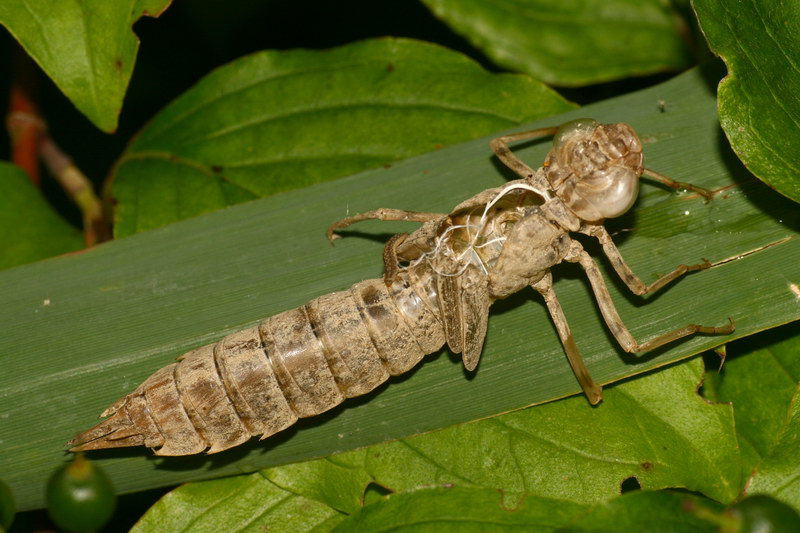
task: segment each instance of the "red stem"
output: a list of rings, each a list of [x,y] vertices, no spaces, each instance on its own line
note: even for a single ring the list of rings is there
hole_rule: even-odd
[[[12,56],[12,81],[10,89],[9,108],[6,120],[11,142],[12,161],[26,172],[33,183],[38,186],[40,182],[40,171],[38,161],[38,155],[43,129],[43,125],[38,108],[35,102],[38,68],[19,45],[15,45]]]

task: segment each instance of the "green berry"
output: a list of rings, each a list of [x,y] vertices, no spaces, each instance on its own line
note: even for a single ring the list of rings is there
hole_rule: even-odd
[[[57,526],[67,531],[82,532],[94,531],[103,526],[112,517],[116,504],[116,497],[111,482],[104,472],[81,454],[77,454],[73,461],[64,465],[54,472],[47,484],[46,497],[49,515]]]

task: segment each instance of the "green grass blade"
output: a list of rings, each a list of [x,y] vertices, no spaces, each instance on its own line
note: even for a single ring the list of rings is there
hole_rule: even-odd
[[[381,241],[351,236],[330,247],[323,236],[327,224],[347,214],[380,206],[443,211],[476,192],[503,183],[504,176],[488,148],[486,139],[479,139],[367,173],[263,199],[100,246],[91,251],[0,272],[4,333],[0,338],[0,469],[22,510],[42,506],[43,486],[50,472],[65,459],[64,442],[97,421],[96,414],[182,352],[325,293],[340,290],[361,279],[381,276]],[[646,184],[634,211],[609,225],[631,267],[649,283],[681,262],[718,261],[771,245],[761,251],[683,279],[655,298],[639,299],[621,292],[617,282],[609,282],[621,315],[639,340],[690,322],[718,325],[733,317],[738,331],[728,337],[698,337],[638,359],[621,353],[601,321],[582,272],[569,267],[558,268],[556,289],[593,377],[604,384],[685,357],[712,346],[799,318],[800,308],[791,284],[800,282],[797,206],[764,187],[744,170],[727,147],[716,119],[714,98],[702,71],[692,71],[663,85],[529,125],[554,125],[579,116],[632,123],[644,140],[649,167],[675,178],[713,188],[736,185],[710,203]],[[435,354],[409,376],[261,443],[255,441],[221,455],[184,458],[155,458],[143,448],[93,454],[122,493],[266,467],[423,432],[576,393],[578,388],[543,306],[532,294],[523,294],[495,305],[483,358],[475,376],[465,376],[458,359]],[[409,228],[407,224],[369,223],[358,229],[375,237]],[[538,165],[547,149],[545,142],[520,150],[521,156]]]

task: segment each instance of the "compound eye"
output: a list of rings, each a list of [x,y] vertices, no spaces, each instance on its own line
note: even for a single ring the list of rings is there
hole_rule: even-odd
[[[553,140],[554,148],[558,149],[575,138],[584,136],[588,138],[595,129],[600,126],[600,123],[593,119],[585,118],[581,118],[570,121],[563,124],[557,129]]]

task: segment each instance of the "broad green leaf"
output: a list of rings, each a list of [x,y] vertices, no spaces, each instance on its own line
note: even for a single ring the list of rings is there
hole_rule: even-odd
[[[4,162],[0,162],[0,249],[0,269],[6,268],[81,249],[84,245],[82,236],[78,230],[70,225],[54,212],[20,168]]]
[[[40,506],[44,480],[64,459],[64,441],[95,423],[98,413],[178,355],[320,295],[345,288],[358,280],[381,276],[383,236],[412,228],[412,224],[369,223],[358,229],[377,238],[348,237],[331,248],[323,235],[328,223],[347,214],[381,206],[445,212],[461,200],[510,178],[500,170],[487,145],[488,137],[442,149],[392,166],[262,199],[99,246],[83,254],[49,260],[0,272],[0,322],[5,326],[0,341],[0,469],[22,510]],[[716,262],[760,250],[682,279],[652,298],[633,298],[614,283],[615,276],[604,269],[614,303],[635,337],[643,340],[691,322],[721,326],[732,316],[738,330],[729,336],[699,336],[643,356],[624,355],[607,332],[581,272],[567,265],[558,267],[555,287],[590,372],[604,384],[681,359],[719,344],[800,318],[800,307],[789,283],[800,278],[800,209],[752,178],[723,144],[707,79],[717,71],[692,71],[666,84],[524,126],[530,128],[561,123],[581,116],[632,123],[644,140],[648,166],[672,177],[714,188],[730,187],[709,203],[644,182],[640,199],[630,214],[607,224],[632,268],[648,282],[679,264],[707,259]],[[256,440],[221,455],[155,459],[145,448],[92,454],[122,493],[193,480],[239,473],[326,455],[506,412],[580,392],[547,313],[537,297],[525,292],[494,307],[481,363],[475,374],[465,375],[459,360],[440,351],[415,370],[368,395],[261,442]],[[542,160],[549,146],[544,142],[520,147],[519,156],[535,165]],[[659,98],[667,103],[666,112],[659,111]]]
[[[362,507],[364,491],[371,482],[393,492],[409,492],[422,487],[451,486],[494,489],[503,493],[504,506],[513,508],[532,497],[584,504],[608,501],[619,494],[622,481],[633,476],[646,490],[680,486],[727,502],[740,492],[740,462],[730,405],[711,405],[695,393],[703,376],[702,360],[696,359],[689,364],[672,367],[637,380],[620,384],[606,391],[605,402],[595,409],[579,396],[509,414],[317,460],[263,470],[262,474],[276,485],[299,496],[318,501],[351,515]],[[213,483],[200,482],[210,493],[217,490]],[[570,421],[569,425],[557,425],[558,420]]]
[[[558,529],[558,533],[573,533],[637,531],[646,531],[650,533],[719,533],[716,525],[703,519],[693,511],[699,508],[712,513],[722,511],[722,505],[710,500],[688,493],[679,493],[667,491],[635,491],[623,495],[604,504],[598,505],[566,527]]]
[[[390,496],[385,500],[368,505],[343,521],[332,531],[346,533],[412,532],[484,532],[551,531],[567,523],[569,519],[582,509],[580,505],[530,496],[514,507],[507,507],[499,490],[459,487],[423,489]]]
[[[527,76],[489,73],[472,60],[438,46],[410,40],[386,38],[359,42],[330,50],[267,51],[241,58],[213,72],[160,113],[139,135],[119,161],[114,180],[116,236],[123,236],[255,198],[393,163],[401,159],[573,108],[555,92]]]
[[[55,0],[0,1],[0,21],[18,41],[75,106],[99,128],[107,132],[115,131],[122,103],[135,63],[139,42],[131,27],[142,16],[158,16],[170,5],[170,0]]]
[[[689,53],[681,35],[685,30],[685,23],[666,1],[660,0],[583,0],[567,2],[550,0],[423,0],[430,10],[499,65],[514,70],[527,73],[550,84],[565,86],[580,86],[630,76],[683,68],[689,65]]]
[[[800,510],[800,385],[798,385],[775,443],[770,452],[757,467],[746,488],[748,494],[766,493],[795,507],[795,509]]]
[[[167,494],[147,512],[131,531],[135,533],[156,532],[186,533],[213,532],[222,531],[236,533],[269,531],[274,533],[304,531],[328,531],[345,516],[325,505],[280,489],[259,474],[253,474],[228,478],[195,484],[187,484]]]
[[[729,402],[733,407],[736,420],[736,427],[743,454],[743,475],[748,476],[763,458],[769,456],[787,422],[787,415],[800,378],[800,329],[797,324],[790,324],[767,334],[763,334],[731,345],[728,350],[728,359],[719,373],[713,372],[706,377],[706,396],[718,402]]]
[[[297,494],[322,502],[335,509],[343,512],[352,513],[363,505],[362,497],[368,484],[373,481],[373,477],[360,465],[358,460],[352,461],[352,456],[341,459],[334,457],[282,466],[263,470],[261,474],[276,485]],[[356,451],[356,458],[361,459],[360,454]]]
[[[283,516],[259,512],[265,505],[256,494],[268,501],[275,498],[273,486],[255,480],[256,474],[237,478],[250,481],[247,501],[255,505],[249,515],[238,505],[229,506],[228,521],[213,518],[212,513],[222,514],[226,502],[241,495],[241,489],[231,486],[236,478],[191,484],[174,490],[148,512],[132,531],[138,533],[165,531],[213,532],[222,527],[227,531],[248,531],[263,527],[271,531],[316,532],[337,531],[348,532],[413,531],[458,532],[515,531],[559,532],[622,531],[642,528],[652,533],[715,532],[717,527],[694,514],[694,509],[701,508],[709,512],[720,512],[721,504],[691,494],[666,492],[634,492],[593,507],[528,494],[514,506],[508,506],[501,491],[474,487],[431,487],[400,493],[366,506],[348,517],[336,515],[321,523],[315,523],[302,513]],[[209,503],[216,504],[202,512],[198,508]],[[238,523],[250,520],[247,528],[237,527]],[[285,500],[303,499],[286,493]],[[197,489],[202,487],[208,489],[198,493]],[[213,493],[218,496],[207,502]],[[182,526],[191,522],[191,529]],[[315,504],[313,510],[321,509]]]
[[[702,360],[695,361],[607,389],[603,403],[594,409],[580,396],[466,425],[455,426],[438,432],[368,448],[364,466],[377,483],[392,490],[408,490],[416,486],[450,484],[498,488],[507,493],[530,494],[582,503],[606,501],[619,493],[622,481],[634,476],[645,489],[680,487],[699,492],[723,502],[732,501],[740,492],[740,462],[731,408],[727,405],[712,405],[696,394],[703,372]]]
[[[800,39],[800,2],[773,0],[743,0],[732,3],[726,0],[694,0],[693,4],[702,30],[712,50],[724,60],[729,74],[720,82],[718,92],[720,122],[735,152],[753,174],[781,193],[800,202],[800,165],[794,155],[800,151],[800,139],[795,133],[800,123],[800,103],[797,98],[800,87]]]

